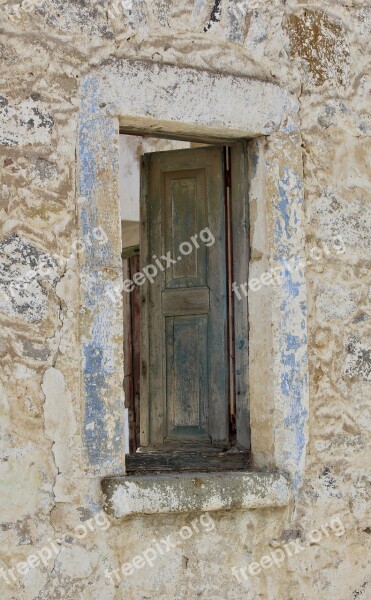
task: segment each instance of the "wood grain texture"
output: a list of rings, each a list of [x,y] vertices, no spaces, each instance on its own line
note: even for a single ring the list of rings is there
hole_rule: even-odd
[[[139,286],[135,286],[131,296],[132,328],[132,347],[133,383],[133,397],[134,417],[135,425],[134,432],[135,450],[140,446],[140,424],[141,420],[140,409],[140,382],[141,348],[141,294]],[[129,259],[130,263],[130,271],[131,279],[135,273],[139,271],[140,265],[140,258],[138,254]]]
[[[208,365],[207,348],[207,316],[199,316],[197,317],[166,319],[167,382],[167,433],[166,440],[178,438],[180,443],[184,438],[196,437],[200,442],[200,435],[206,444],[210,444],[210,438],[208,434],[208,410],[209,406],[207,369]]]
[[[210,303],[210,292],[208,287],[201,287],[196,289],[179,288],[175,289],[167,289],[162,292],[162,310],[164,315],[169,316],[173,316],[205,314],[209,313]]]
[[[143,473],[150,472],[176,471],[213,472],[232,470],[233,471],[247,471],[251,463],[249,453],[231,453],[209,450],[206,452],[193,452],[187,449],[187,452],[167,452],[142,454],[138,454],[126,456],[126,468],[127,474]]]
[[[140,291],[137,285],[131,293],[124,292],[123,297],[124,327],[124,380],[125,406],[128,410],[129,430],[129,444],[130,452],[134,453],[140,444],[140,408],[139,404],[140,400]],[[135,255],[123,260],[123,275],[124,279],[132,279],[133,274],[139,271],[139,255]]]
[[[124,381],[125,407],[128,411],[129,431],[129,448],[131,453],[136,451],[135,438],[135,415],[134,404],[133,381],[133,352],[132,329],[132,320],[131,299],[130,294],[123,293],[123,314],[124,320],[123,324],[124,334]],[[130,263],[129,259],[123,259],[123,279],[130,279]]]
[[[140,446],[147,446],[149,443],[149,423],[150,425],[149,412],[150,408],[149,403],[149,320],[148,289],[149,283],[147,279],[143,286],[141,286],[141,354],[140,377]],[[141,160],[141,178],[140,201],[140,265],[141,271],[148,263],[148,191],[149,169],[149,161],[148,157],[143,156]]]
[[[147,205],[146,209],[148,228],[148,265],[169,252],[174,262],[164,269],[159,268],[153,282],[145,285],[145,301],[148,307],[149,386],[147,390],[150,408],[149,445],[157,447],[166,440],[197,438],[198,443],[213,444],[219,447],[228,447],[228,388],[227,324],[225,266],[224,164],[222,148],[205,147],[196,149],[154,153],[146,156],[147,174],[147,196],[142,198]],[[212,234],[210,239],[200,240],[199,235],[207,227]]]
[[[241,283],[248,281],[250,247],[249,242],[249,232],[248,167],[247,148],[245,144],[237,144],[231,146],[231,193],[233,245],[233,271],[234,281]],[[237,445],[242,448],[250,449],[250,431],[248,385],[249,351],[248,298],[241,292],[241,299],[234,294],[234,335],[235,381],[236,415],[236,425]]]

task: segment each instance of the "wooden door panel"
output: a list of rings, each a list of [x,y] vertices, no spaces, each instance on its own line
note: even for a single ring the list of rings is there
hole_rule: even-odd
[[[129,444],[130,452],[135,452],[140,443],[140,342],[141,338],[140,333],[140,289],[135,287],[132,293],[124,293],[123,298],[124,326],[124,378],[125,406],[128,410],[129,430]],[[134,274],[139,271],[139,254],[135,254],[123,259],[123,275],[124,279],[131,279]]]
[[[174,441],[178,439],[181,443],[182,438],[198,437],[203,436],[205,442],[210,444],[211,440],[207,434],[208,424],[208,391],[207,368],[207,316],[187,318],[183,317],[166,319],[167,407],[167,435],[165,441]]]
[[[175,262],[165,269],[159,269],[153,283],[146,283],[142,289],[142,304],[146,305],[147,323],[143,327],[144,344],[147,353],[148,369],[145,359],[142,365],[144,372],[142,389],[147,391],[147,413],[149,417],[148,446],[165,449],[169,442],[178,443],[180,447],[189,443],[207,446],[227,447],[229,434],[228,405],[228,383],[226,255],[224,192],[224,157],[222,148],[205,147],[195,149],[145,154],[143,178],[146,182],[142,196],[142,215],[146,220],[146,264],[153,264],[154,258],[167,255],[168,251]],[[209,229],[216,242],[206,244],[199,237],[201,230]]]
[[[186,171],[164,172],[164,192],[165,244],[166,250],[171,249],[172,257],[177,260],[176,264],[172,264],[165,274],[166,287],[179,287],[201,285],[206,285],[206,250],[201,243],[196,253],[191,237],[202,230],[206,221],[206,198],[205,191],[204,170],[197,170],[191,169]],[[193,248],[188,255],[183,255],[178,247],[184,242],[189,242]]]
[[[198,287],[196,288],[187,288],[167,289],[162,292],[162,311],[165,316],[186,315],[195,314],[193,315],[208,314],[210,307],[210,290],[206,287]]]

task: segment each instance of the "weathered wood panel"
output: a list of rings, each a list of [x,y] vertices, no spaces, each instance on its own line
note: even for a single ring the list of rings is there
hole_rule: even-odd
[[[167,289],[162,292],[162,308],[163,314],[167,316],[201,314],[206,314],[209,312],[210,304],[210,295],[209,288],[205,287],[201,287],[196,289],[184,289],[180,288],[174,289]]]
[[[188,450],[186,453],[182,452],[137,454],[126,457],[126,468],[127,474],[150,472],[177,471],[211,472],[232,470],[233,471],[247,471],[251,463],[249,453],[230,453],[210,450],[206,452],[193,452]]]
[[[149,381],[147,391],[150,405],[149,444],[157,447],[167,441],[197,438],[197,443],[213,444],[219,447],[227,447],[229,442],[228,419],[228,379],[225,235],[224,190],[224,164],[222,148],[206,147],[197,149],[155,153],[146,156],[146,176],[148,180],[146,192],[142,197],[148,225],[147,264],[153,264],[156,258],[167,255],[173,258],[167,268],[159,269],[151,283],[147,283],[143,291],[143,300],[148,306]],[[207,227],[210,236],[204,235],[204,242],[199,236]]]
[[[124,380],[125,406],[128,410],[129,426],[129,448],[131,453],[135,452],[140,444],[140,291],[137,285],[131,293],[124,292],[123,297],[124,323]],[[123,275],[124,279],[132,279],[133,275],[139,270],[139,254],[123,259]]]
[[[148,293],[147,286],[149,285],[147,281],[141,288],[141,308],[141,351],[140,374],[140,446],[147,446],[149,443],[149,429],[150,425],[149,414],[149,320]],[[141,270],[147,265],[148,255],[148,191],[149,169],[149,161],[148,157],[143,156],[141,160],[141,181],[140,224],[140,266]]]
[[[199,317],[166,319],[167,383],[167,434],[166,441],[194,437],[200,439],[201,435],[205,443],[210,444],[211,438],[207,435],[208,429],[208,388],[207,365],[208,361],[207,352],[207,316]]]
[[[247,148],[245,144],[236,144],[231,147],[231,195],[233,247],[233,276],[235,282],[242,283],[248,281],[250,252],[249,237],[248,165]],[[240,299],[233,293],[234,331],[234,365],[236,413],[236,433],[238,446],[246,449],[250,448],[250,424],[248,386],[249,352],[248,298],[241,292]]]
[[[133,384],[133,362],[132,339],[132,320],[131,299],[130,294],[123,293],[123,308],[124,344],[124,381],[125,407],[128,411],[129,431],[129,448],[130,452],[135,452],[135,424],[134,407]],[[129,259],[123,259],[123,279],[130,279],[130,264]]]

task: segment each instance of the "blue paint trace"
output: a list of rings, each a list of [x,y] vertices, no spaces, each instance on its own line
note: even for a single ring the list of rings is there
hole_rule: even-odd
[[[81,302],[88,315],[87,322],[91,322],[88,332],[84,331],[82,343],[83,353],[83,381],[85,402],[84,425],[83,431],[84,443],[90,465],[99,470],[103,468],[112,473],[122,471],[122,463],[124,436],[124,413],[121,397],[111,398],[112,383],[116,378],[119,382],[120,372],[116,363],[114,338],[117,334],[117,306],[105,295],[108,281],[107,268],[117,264],[117,272],[121,275],[120,258],[113,254],[109,237],[109,222],[107,226],[108,241],[103,244],[99,241],[85,245],[85,260],[81,272],[83,296]],[[103,229],[101,216],[104,206],[98,206],[97,197],[102,198],[101,188],[105,183],[104,173],[118,172],[118,149],[112,142],[118,134],[115,127],[115,121],[106,116],[99,105],[99,80],[89,75],[82,81],[82,100],[78,126],[79,179],[78,184],[78,195],[86,200],[80,207],[81,236],[91,238],[91,234],[98,225]]]
[[[284,253],[285,241],[289,241],[292,237],[293,229],[299,223],[299,219],[295,209],[293,210],[292,205],[291,196],[295,195],[295,203],[303,204],[303,191],[301,179],[298,173],[286,166],[283,170],[283,174],[278,183],[278,189],[280,200],[276,205],[280,215],[276,217],[275,224],[275,241],[282,254]]]
[[[95,202],[95,198],[101,184],[99,178],[99,172],[107,169],[118,170],[118,157],[115,149],[110,142],[117,133],[112,120],[106,117],[99,106],[98,83],[93,77],[89,76],[84,79],[82,86],[83,97],[79,123],[79,154],[80,166],[79,195],[86,199],[80,210],[80,215],[83,237],[88,236],[98,226],[98,208]],[[109,242],[105,244],[94,243],[85,247],[86,264],[96,265],[113,263],[115,257]],[[97,157],[101,157],[98,164]]]

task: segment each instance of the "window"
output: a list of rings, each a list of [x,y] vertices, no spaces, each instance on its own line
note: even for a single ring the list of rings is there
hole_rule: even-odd
[[[248,240],[246,157],[244,143],[212,145],[162,141],[162,147],[184,146],[180,149],[144,153],[141,158],[140,227],[138,222],[139,189],[136,207],[130,179],[134,167],[126,168],[133,140],[123,135],[121,139],[123,167],[121,181],[125,194],[122,226],[123,236],[125,397],[129,443],[126,465],[127,472],[194,469],[201,470],[243,469],[248,466],[249,426],[247,387],[247,298],[232,296],[232,282],[241,272],[246,280],[249,247]]]
[[[296,105],[285,90],[265,78],[264,71],[241,77],[145,61],[118,58],[93,68],[81,81],[81,106],[79,110],[76,171],[79,234],[83,239],[91,227],[102,227],[108,237],[105,245],[91,245],[80,259],[79,296],[79,330],[81,365],[81,403],[84,419],[81,435],[81,448],[85,471],[90,476],[103,477],[102,486],[110,489],[109,503],[117,496],[117,514],[174,511],[173,498],[179,498],[178,508],[184,510],[185,478],[162,477],[148,478],[126,476],[124,403],[122,368],[123,324],[121,303],[114,300],[122,282],[122,248],[119,221],[119,167],[118,134],[120,125],[127,132],[145,135],[164,135],[216,144],[221,141],[230,146],[232,179],[231,198],[233,253],[233,276],[237,285],[280,267],[291,257],[303,255],[305,240],[302,147]],[[288,501],[290,484],[277,471],[288,475],[296,491],[302,483],[306,458],[308,413],[307,308],[305,268],[291,273],[285,271],[283,281],[277,286],[263,285],[260,292],[249,293],[249,330],[247,326],[247,302],[234,300],[234,336],[236,437],[240,439],[244,432],[239,423],[251,422],[251,470],[209,477],[211,501],[215,499],[215,484],[228,487],[230,505],[255,508],[261,505],[263,488],[266,506],[283,505]],[[154,508],[151,486],[160,489],[161,479],[164,491],[172,490],[170,503],[164,494]],[[191,508],[208,506],[203,493],[186,505]],[[228,484],[238,478],[242,484],[240,502]],[[247,188],[251,212],[249,244],[247,240]],[[248,371],[250,419],[246,418],[247,378]],[[235,144],[242,139],[246,141],[239,152]],[[248,249],[251,244],[251,257],[249,262]]]

